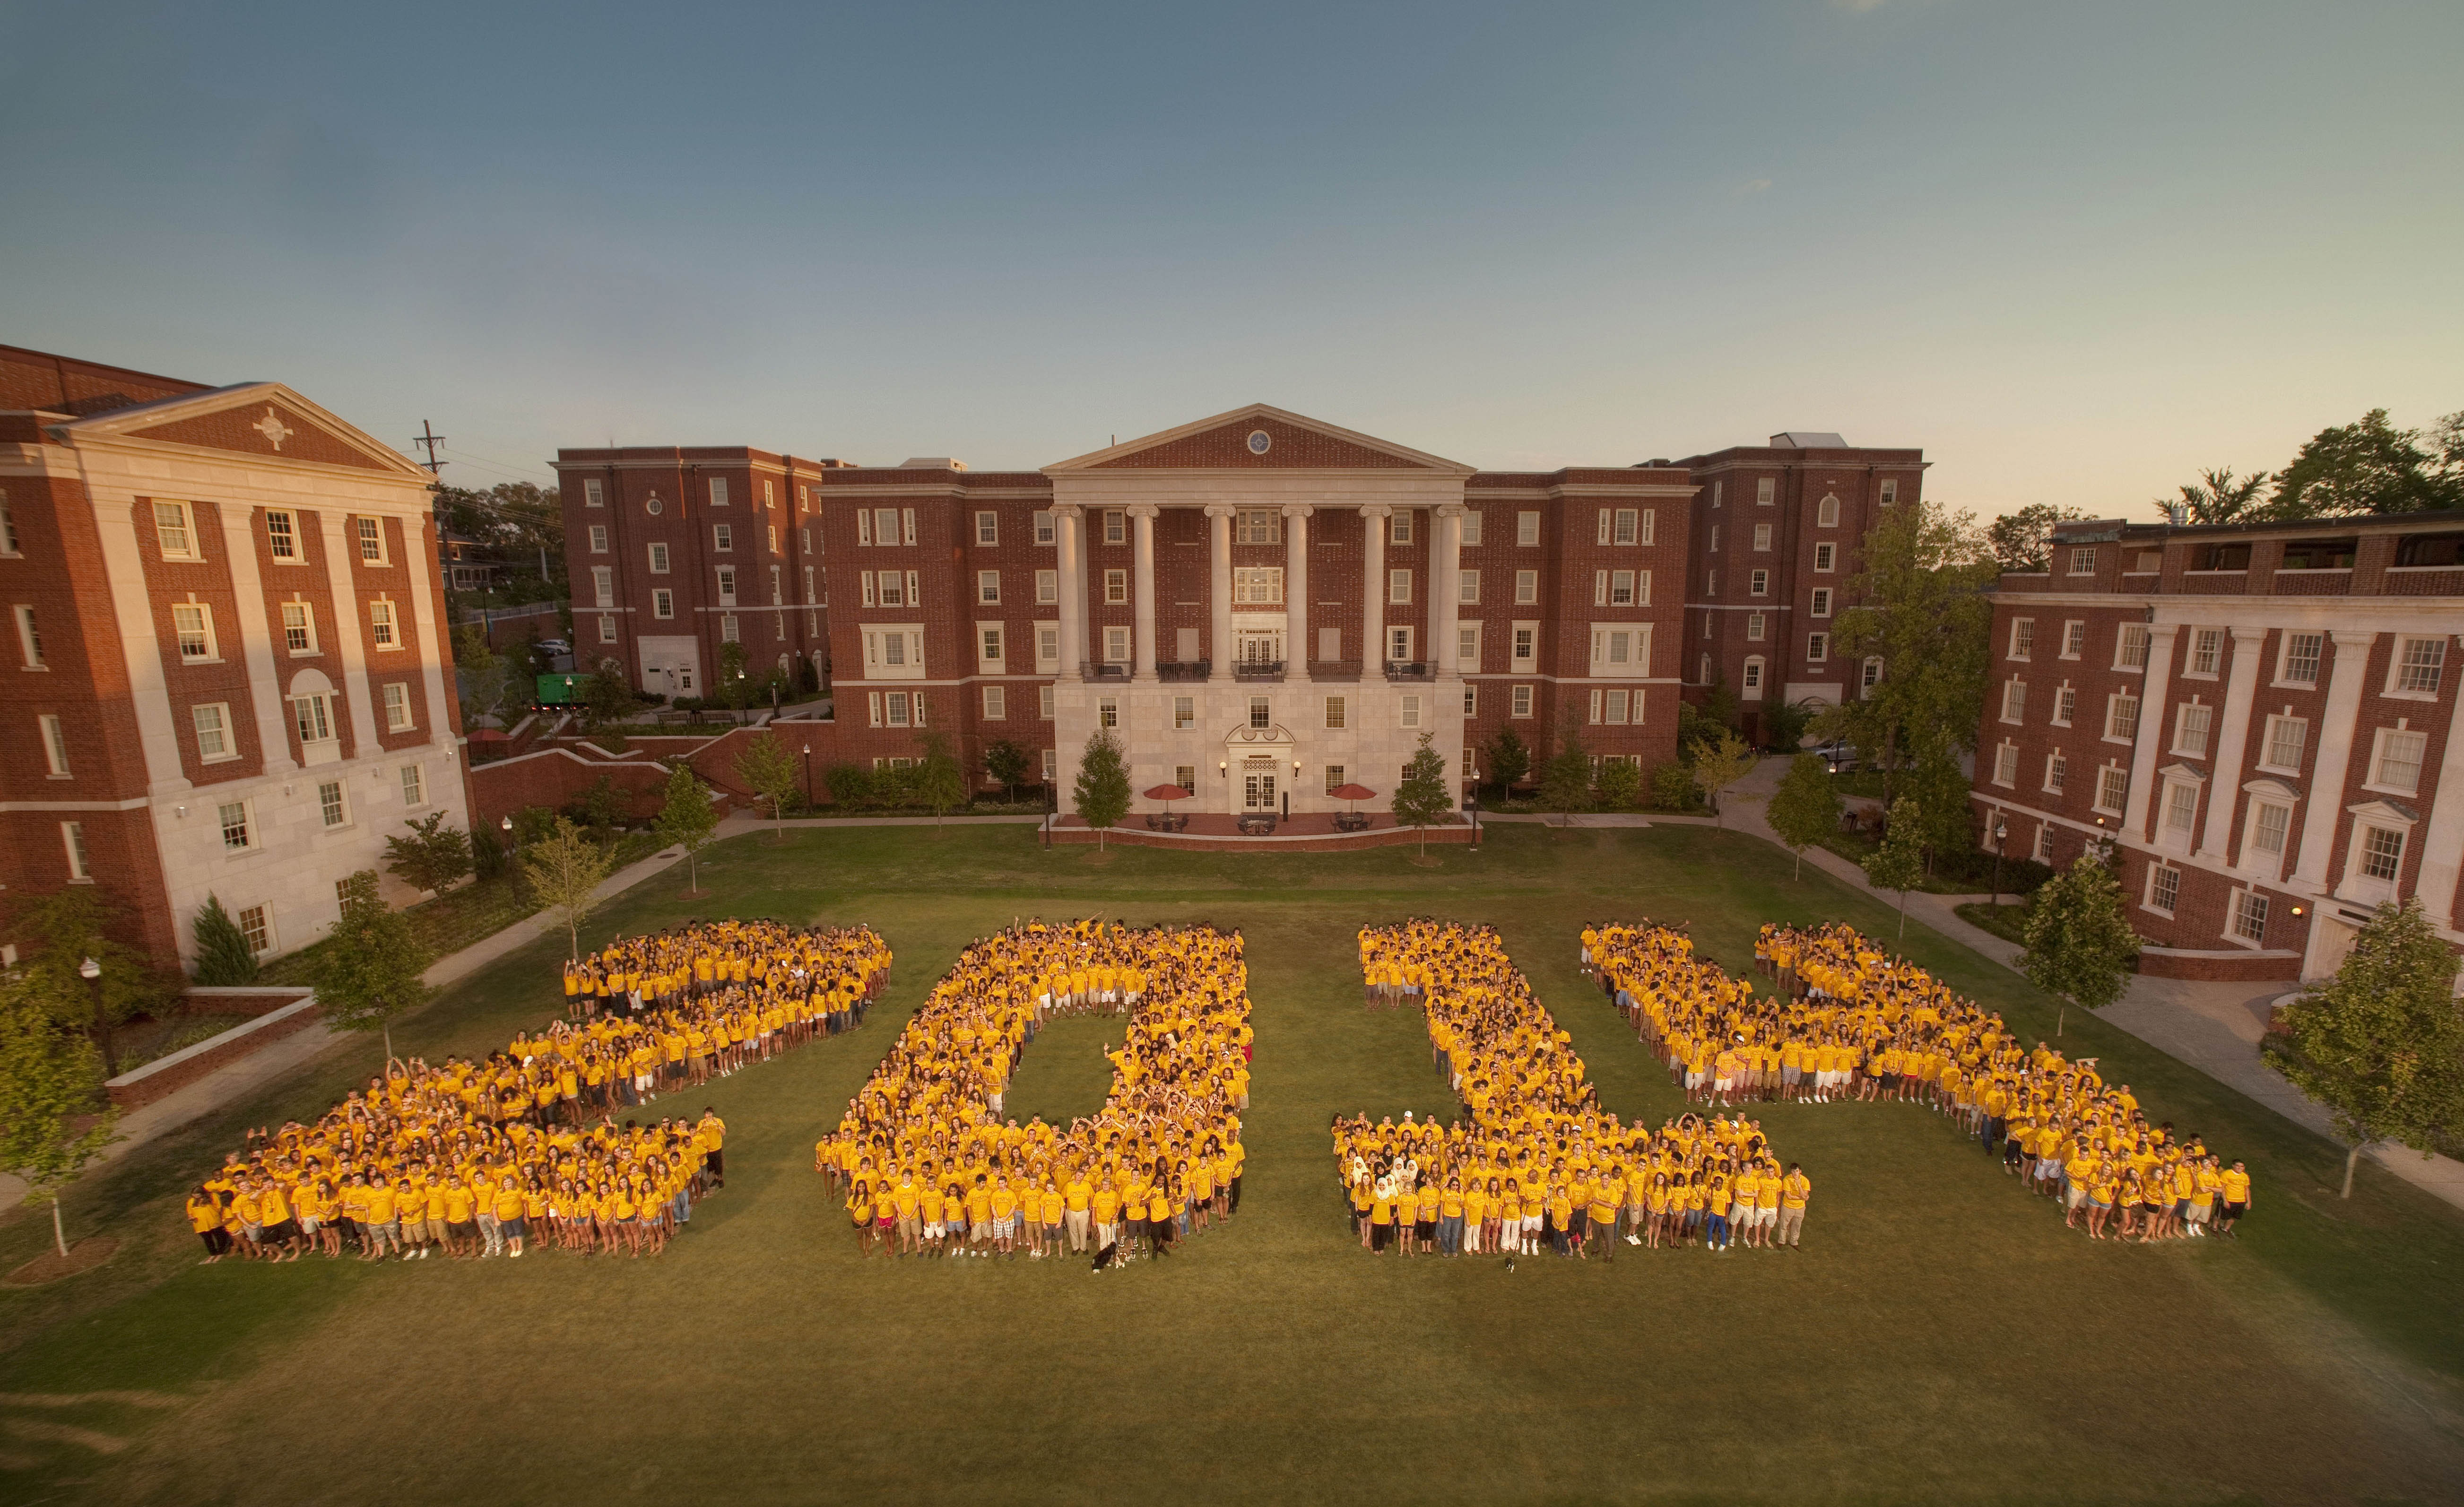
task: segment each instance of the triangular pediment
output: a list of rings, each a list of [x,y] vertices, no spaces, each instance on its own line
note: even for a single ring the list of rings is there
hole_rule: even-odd
[[[1045,467],[1045,473],[1130,470],[1222,470],[1228,471],[1354,470],[1469,475],[1477,469],[1259,403]]]
[[[426,473],[408,458],[278,382],[253,382],[169,398],[57,426],[64,437],[122,438],[231,452],[256,458],[336,466],[426,479]]]

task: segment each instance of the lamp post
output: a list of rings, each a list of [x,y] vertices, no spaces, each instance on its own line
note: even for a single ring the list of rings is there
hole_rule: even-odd
[[[1998,907],[1999,875],[2008,831],[2007,819],[1997,812],[1993,819],[1991,831],[1994,858],[1991,904]]]
[[[1476,767],[1467,772],[1471,786],[1466,805],[1472,817],[1472,849],[1478,851],[1481,837],[1480,822],[1480,774]]]
[[[90,987],[95,1035],[103,1056],[106,1079],[117,1077],[116,1055],[112,1042],[110,1026],[106,1015],[101,980],[102,970],[98,960],[90,955],[83,958],[77,972]]]
[[[808,742],[802,747],[804,769],[804,792],[807,810],[811,810],[813,806],[813,789],[810,767],[811,748]]]

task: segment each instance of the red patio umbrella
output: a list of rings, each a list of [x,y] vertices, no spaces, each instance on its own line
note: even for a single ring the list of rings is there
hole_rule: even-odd
[[[1375,798],[1377,793],[1355,782],[1337,786],[1328,792],[1331,797],[1352,802]]]
[[[1166,815],[1169,816],[1169,804],[1177,799],[1189,798],[1193,792],[1174,784],[1162,784],[1144,791],[1145,798],[1166,802]]]

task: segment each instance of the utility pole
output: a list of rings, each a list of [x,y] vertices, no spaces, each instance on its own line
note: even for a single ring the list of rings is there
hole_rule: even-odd
[[[420,464],[430,470],[432,476],[440,476],[443,463],[437,457],[437,447],[444,443],[446,437],[433,435],[431,422],[423,419],[423,434],[412,437],[412,443],[423,448],[429,458]]]

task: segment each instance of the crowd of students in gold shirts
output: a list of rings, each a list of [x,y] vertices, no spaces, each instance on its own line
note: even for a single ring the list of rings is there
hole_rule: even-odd
[[[1757,1102],[1915,1101],[1959,1123],[2031,1190],[2062,1208],[2066,1224],[2098,1238],[2166,1239],[2229,1234],[2253,1205],[2251,1180],[2244,1163],[2227,1165],[2195,1135],[2149,1123],[2128,1084],[2107,1084],[2093,1059],[2071,1059],[2043,1041],[2025,1048],[1999,1017],[1843,924],[1806,928],[1766,924],[1755,942],[1755,964],[1777,984],[1769,995],[1697,958],[1683,934],[1648,924],[1587,928],[1582,936],[1584,963],[1692,1099],[1716,1112]]]
[[[1367,1251],[1450,1256],[1537,1254],[1613,1259],[1617,1246],[1700,1245],[1708,1250],[1798,1245],[1813,1186],[1800,1166],[1782,1168],[1758,1124],[1742,1116],[1679,1115],[1655,1129],[1602,1111],[1577,1057],[1489,928],[1420,920],[1358,934],[1365,995],[1372,1008],[1419,1003],[1426,1013],[1433,1059],[1465,1111],[1455,1121],[1337,1119],[1332,1127],[1337,1177]]]
[[[815,1037],[853,1028],[889,975],[891,950],[870,928],[791,928],[771,921],[725,921],[623,939],[565,971],[566,1016],[483,1059],[397,1060],[316,1121],[257,1131],[187,1198],[187,1216],[213,1262],[228,1255],[275,1261],[352,1251],[363,1259],[520,1256],[539,1244],[585,1254],[656,1255],[690,1217],[693,1200],[724,1184],[724,1125],[715,1113],[664,1116],[649,1125],[618,1115],[741,1069]]]
[[[1134,929],[1116,923],[1022,924],[970,945],[912,1019],[834,1129],[816,1145],[816,1167],[843,1200],[861,1250],[907,1256],[1049,1256],[1094,1254],[1096,1271],[1142,1253],[1161,1256],[1177,1242],[1238,1212],[1243,1165],[1241,1117],[1247,1107],[1252,1037],[1242,937],[1204,927]],[[1109,1096],[1098,1112],[1064,1126],[1002,1116],[1005,1091],[1021,1057],[1043,1025],[1059,1016],[1086,1012],[1126,1016]]]

